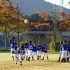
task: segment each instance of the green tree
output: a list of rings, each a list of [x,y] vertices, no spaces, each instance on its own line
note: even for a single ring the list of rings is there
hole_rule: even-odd
[[[53,41],[52,40],[49,44],[49,50],[55,50],[55,42]]]

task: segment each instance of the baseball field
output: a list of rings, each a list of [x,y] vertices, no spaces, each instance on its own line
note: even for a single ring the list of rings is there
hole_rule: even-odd
[[[18,64],[14,64],[16,63],[13,61],[12,62],[11,54],[9,53],[0,53],[0,70],[70,70],[70,61],[69,63],[65,63],[57,62],[59,55],[60,54],[49,54],[49,60],[46,60],[46,58],[43,62],[43,60],[39,60],[39,61],[35,59],[35,61],[33,61],[31,60],[30,62],[25,60],[23,61],[23,65],[20,65],[19,61],[18,60]]]

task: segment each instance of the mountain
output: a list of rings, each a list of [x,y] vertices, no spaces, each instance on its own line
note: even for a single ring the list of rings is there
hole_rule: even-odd
[[[14,6],[18,5],[16,4],[18,1],[19,5],[19,8],[23,14],[30,14],[35,13],[41,11],[45,11],[49,13],[52,11],[54,11],[53,7],[57,5],[52,4],[48,2],[46,2],[43,0],[11,0]],[[63,8],[64,12],[69,13],[70,15],[70,9]],[[59,11],[60,6],[57,6],[57,11]]]

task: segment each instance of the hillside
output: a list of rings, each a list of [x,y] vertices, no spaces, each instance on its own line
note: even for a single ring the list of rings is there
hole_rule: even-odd
[[[50,14],[52,10],[53,13],[54,9],[55,8],[53,7],[57,5],[46,2],[43,0],[11,0],[14,6],[18,5],[16,3],[18,2],[19,3],[19,7],[20,11],[24,14],[30,14],[35,13],[40,11],[44,11],[49,13]],[[64,12],[69,13],[70,15],[70,9],[68,9],[64,8],[64,10],[63,8]],[[60,9],[60,6],[57,6],[57,11],[61,10]]]

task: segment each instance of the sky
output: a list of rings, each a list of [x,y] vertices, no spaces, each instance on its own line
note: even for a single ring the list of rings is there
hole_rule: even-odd
[[[62,0],[44,0],[44,1],[52,3],[52,4],[61,5],[61,2]],[[68,9],[70,9],[70,3],[67,2],[70,2],[70,0],[63,0],[64,1],[63,6],[64,7]]]

